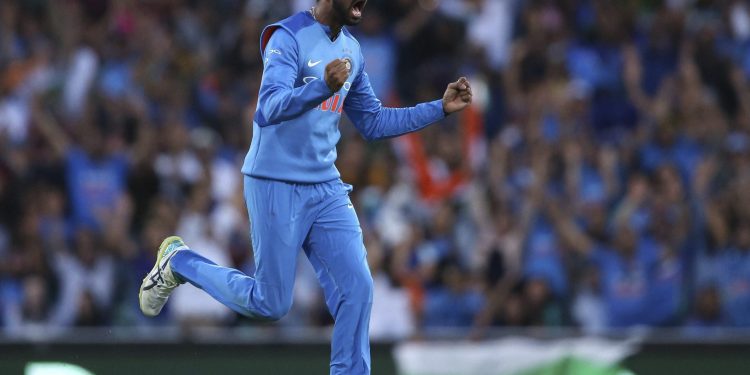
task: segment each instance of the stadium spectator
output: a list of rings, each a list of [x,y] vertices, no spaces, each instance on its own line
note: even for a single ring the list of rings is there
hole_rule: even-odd
[[[388,104],[410,104],[443,91],[433,85],[459,72],[471,77],[477,103],[470,110],[420,134],[372,144],[364,143],[344,119],[337,163],[344,180],[357,187],[352,193],[370,251],[369,259],[376,286],[372,336],[394,339],[429,333],[434,327],[457,326],[478,338],[485,327],[575,325],[590,333],[637,325],[682,326],[689,335],[716,326],[750,326],[750,23],[750,7],[743,2],[529,1],[502,0],[370,1],[364,23],[353,30],[363,44],[375,91]],[[176,232],[216,258],[252,274],[252,252],[242,199],[239,167],[250,139],[250,125],[263,66],[257,46],[262,26],[312,5],[313,0],[263,1],[7,1],[0,2],[0,299],[2,331],[18,334],[77,325],[168,325],[196,317],[184,314],[206,307],[197,320],[213,325],[248,324],[241,318],[185,295],[164,318],[148,322],[138,312],[134,293],[162,238]],[[322,299],[310,270],[299,266],[294,310],[279,326],[292,327],[329,324]]]

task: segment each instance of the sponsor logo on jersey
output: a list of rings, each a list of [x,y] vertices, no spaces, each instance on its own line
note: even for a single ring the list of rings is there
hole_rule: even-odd
[[[317,108],[322,111],[326,111],[340,114],[342,111],[344,102],[344,98],[338,93],[331,97],[321,103]]]

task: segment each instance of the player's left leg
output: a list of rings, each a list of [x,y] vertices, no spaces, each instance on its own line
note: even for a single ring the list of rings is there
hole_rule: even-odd
[[[335,321],[332,340],[330,374],[345,374],[349,375],[370,374],[369,320],[372,303],[372,279],[366,259],[366,252],[359,222],[348,195],[350,186],[338,181],[323,184],[331,195],[319,205],[320,209],[303,248],[314,268],[325,294],[326,304]]]

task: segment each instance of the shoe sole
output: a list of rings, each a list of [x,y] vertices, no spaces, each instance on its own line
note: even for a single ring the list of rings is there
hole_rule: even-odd
[[[154,272],[159,267],[168,243],[177,240],[182,241],[180,237],[176,236],[169,236],[163,240],[158,249],[156,262],[154,266],[151,271],[149,271],[143,279],[141,285],[139,289],[139,306],[141,311],[144,315],[152,317],[159,314],[151,315],[146,313],[143,308],[142,301],[142,295],[143,289],[145,282],[150,274]]]

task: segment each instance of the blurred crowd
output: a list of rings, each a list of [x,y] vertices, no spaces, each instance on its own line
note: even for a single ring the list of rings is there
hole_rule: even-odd
[[[351,29],[361,43],[374,90],[387,106],[406,106],[440,97],[447,83],[464,74],[473,83],[475,105],[419,133],[368,145],[343,117],[338,165],[343,180],[356,186],[352,196],[360,216],[375,286],[371,330],[374,338],[406,338],[452,327],[478,338],[491,327],[575,326],[592,333],[635,326],[677,327],[690,335],[707,335],[722,327],[750,327],[750,6],[742,0],[368,0],[363,24]],[[220,264],[254,272],[239,168],[252,136],[251,121],[262,71],[258,42],[262,26],[313,6],[314,0],[8,0],[0,2],[0,329],[11,336],[81,326],[229,326],[261,324],[238,316],[189,285],[178,288],[161,317],[146,320],[138,311],[137,290],[163,238],[176,232],[195,250]],[[315,275],[301,254],[293,310],[278,327],[325,326],[331,324]]]

